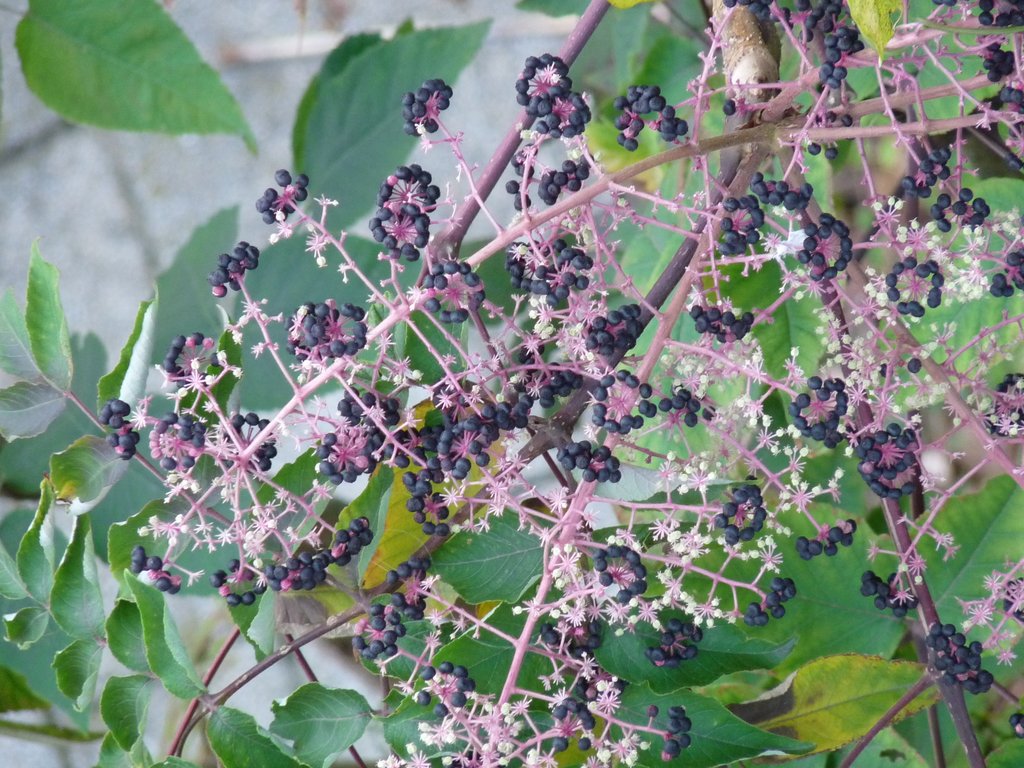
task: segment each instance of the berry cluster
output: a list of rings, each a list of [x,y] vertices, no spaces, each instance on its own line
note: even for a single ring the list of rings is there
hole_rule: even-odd
[[[627,604],[635,597],[643,596],[647,589],[647,570],[641,561],[640,555],[630,548],[618,545],[611,545],[606,549],[597,551],[593,558],[593,566],[598,575],[598,582],[606,588],[614,584],[619,588],[615,598],[620,604]],[[621,560],[622,564],[611,564],[608,560]]]
[[[885,279],[886,293],[889,300],[896,303],[899,314],[920,318],[925,315],[925,307],[919,302],[922,297],[930,309],[940,306],[944,279],[937,263],[932,258],[920,264],[914,256],[908,256],[895,264]],[[910,298],[906,300],[902,298],[905,291]]]
[[[466,667],[445,660],[436,666],[425,666],[420,673],[421,679],[427,683],[427,687],[417,693],[414,701],[421,706],[429,706],[435,697],[439,700],[434,706],[433,711],[436,717],[445,717],[451,709],[460,709],[466,705],[468,700],[467,694],[476,690],[475,680],[470,676]]]
[[[825,36],[824,43],[825,49],[824,54],[825,62],[819,70],[819,79],[826,88],[839,89],[849,70],[840,62],[845,62],[849,56],[864,50],[865,46],[856,27],[848,26],[840,26]]]
[[[550,170],[542,174],[537,190],[541,200],[548,205],[554,205],[563,191],[576,192],[582,188],[582,183],[589,178],[591,169],[585,158],[578,161],[564,160],[559,170]],[[518,187],[514,193],[518,202]]]
[[[238,448],[242,449],[248,445],[256,435],[264,430],[269,424],[269,419],[261,418],[254,411],[245,414],[237,413],[230,417],[229,422],[238,439]],[[270,438],[263,441],[252,455],[251,462],[262,472],[269,472],[274,458],[278,455],[274,439]]]
[[[627,304],[609,312],[607,316],[598,316],[587,327],[585,341],[586,349],[596,352],[605,358],[610,359],[633,348],[643,331],[643,325],[640,320],[641,310],[639,304]]]
[[[828,556],[833,556],[837,554],[839,545],[847,547],[851,546],[853,542],[853,535],[856,531],[857,525],[853,519],[847,519],[846,521],[828,529],[823,538],[809,539],[801,535],[796,541],[796,549],[799,556],[806,561],[823,553]]]
[[[518,103],[523,106],[530,117],[535,118],[533,128],[540,133],[556,138],[571,138],[581,134],[591,118],[591,112],[582,95],[572,90],[572,81],[568,74],[568,67],[561,58],[547,53],[539,57],[530,56],[526,59],[522,72],[515,85]]]
[[[821,0],[816,5],[810,0],[795,0],[795,8],[798,13],[805,14],[804,21],[805,32],[807,41],[812,41],[816,30],[827,34],[832,32],[836,27],[839,17],[845,12],[843,0]]]
[[[386,441],[386,434],[370,416],[370,412],[375,414],[380,424],[386,427],[396,426],[401,419],[400,404],[398,399],[380,396],[373,392],[367,392],[357,396],[348,392],[339,402],[338,409],[343,421],[336,432],[325,434],[314,454],[319,458],[318,471],[336,485],[355,481],[359,475],[372,473],[379,461],[378,455]]]
[[[658,403],[657,410],[663,413],[679,414],[676,420],[691,428],[696,427],[702,406],[701,401],[689,390],[682,386],[677,386],[671,397],[662,397]],[[712,413],[710,408],[704,407],[703,414],[706,419],[711,418]]]
[[[946,217],[948,212],[958,218],[962,226],[978,227],[983,225],[991,210],[984,198],[975,198],[972,190],[968,188],[963,188],[958,195],[958,199],[954,202],[948,194],[944,193],[940,194],[930,209],[930,214],[939,230],[943,232],[950,232],[953,225]]]
[[[1005,258],[1005,270],[994,274],[990,283],[989,292],[997,298],[1008,298],[1012,296],[1015,288],[1024,291],[1024,250],[1016,250],[1008,253]]]
[[[439,126],[437,120],[440,113],[449,107],[453,92],[451,87],[447,85],[443,79],[429,79],[423,83],[421,87],[413,92],[407,92],[402,99],[404,127],[405,133],[412,136],[418,135],[422,132],[433,133],[437,131]]]
[[[212,289],[212,294],[218,298],[225,296],[229,287],[235,291],[240,290],[240,283],[246,271],[256,269],[259,264],[260,251],[254,246],[244,241],[240,241],[230,254],[222,253],[217,258],[217,268],[210,273],[208,281]]]
[[[131,550],[130,561],[130,571],[135,574],[146,574],[150,581],[158,590],[172,594],[179,593],[181,586],[181,578],[170,574],[166,569],[166,565],[161,557],[155,555],[147,556],[145,549],[142,545],[137,545]]]
[[[526,244],[521,242],[514,243],[507,248],[505,266],[510,276],[512,287],[516,290],[526,291],[546,298],[548,305],[554,307],[568,298],[572,290],[583,291],[590,287],[590,279],[585,273],[594,267],[593,259],[579,248],[569,246],[564,240],[560,239],[544,244],[532,252]]]
[[[115,431],[106,438],[108,443],[123,460],[129,460],[135,455],[140,438],[140,434],[132,428],[127,418],[130,413],[130,406],[125,402],[116,398],[111,398],[101,409],[99,415],[99,422]]]
[[[592,620],[579,626],[569,625],[566,629],[562,630],[549,623],[542,624],[540,628],[540,640],[546,645],[554,649],[562,648],[565,642],[564,651],[571,657],[578,660],[587,657],[593,658],[596,650],[600,647],[603,633],[603,624],[597,620]]]
[[[366,311],[348,302],[338,307],[332,298],[316,304],[308,302],[299,307],[288,323],[287,349],[301,360],[321,363],[337,357],[353,356],[366,346],[367,326],[365,322]]]
[[[749,605],[744,614],[744,622],[750,626],[763,626],[767,624],[770,616],[777,619],[785,615],[786,610],[783,604],[796,596],[796,587],[791,578],[774,577],[770,584],[770,590],[761,603],[753,602]]]
[[[644,423],[644,416],[653,417],[658,411],[651,400],[644,399],[639,404],[639,409],[642,415],[632,415],[628,413],[618,413],[622,409],[615,405],[619,398],[611,398],[611,391],[617,382],[631,390],[637,390],[641,398],[650,398],[653,394],[653,389],[648,383],[641,383],[638,377],[626,370],[618,370],[615,375],[607,374],[600,379],[592,394],[596,402],[592,412],[592,423],[596,426],[605,428],[608,432],[625,435],[634,429],[640,429]],[[612,413],[616,414],[618,418],[612,417]]]
[[[996,387],[994,407],[987,415],[989,429],[993,434],[1001,436],[1010,436],[1020,434],[1024,429],[1024,373],[1008,373]]]
[[[562,467],[567,470],[578,469],[583,471],[582,477],[584,482],[617,482],[622,478],[619,459],[611,455],[611,450],[605,446],[594,447],[588,439],[577,442],[570,442],[558,449],[557,460]]]
[[[172,342],[161,366],[171,381],[186,380],[193,370],[198,371],[204,366],[216,369],[221,368],[215,348],[216,342],[212,339],[205,338],[202,333],[194,333],[189,336],[179,335]]]
[[[665,142],[673,142],[683,138],[688,131],[688,125],[685,120],[677,117],[675,108],[667,103],[658,86],[635,85],[628,87],[626,95],[617,97],[613,103],[614,109],[622,113],[615,118],[615,126],[620,132],[617,137],[618,143],[629,151],[635,151],[638,147],[637,137],[646,125],[657,131]],[[643,116],[657,112],[657,117],[648,121]]]
[[[805,236],[802,247],[797,253],[797,258],[800,263],[810,266],[810,278],[815,281],[833,280],[851,262],[853,255],[853,246],[849,228],[844,222],[827,213],[823,213],[818,224],[811,223],[805,226],[803,231]]]
[[[261,214],[264,222],[268,224],[286,220],[289,215],[296,211],[296,203],[306,200],[308,193],[308,176],[300,174],[293,178],[289,171],[282,169],[275,173],[275,182],[281,189],[267,188],[261,197],[255,203],[256,210]]]
[[[882,611],[890,609],[895,617],[902,618],[917,607],[918,601],[916,597],[907,591],[901,590],[898,586],[897,574],[893,573],[884,581],[872,571],[868,570],[862,575],[860,592],[864,597],[874,597],[874,606]]]
[[[724,0],[724,4],[726,8],[741,7],[746,7],[760,21],[772,21],[772,8],[773,4],[772,0]]]
[[[1006,27],[1024,25],[1024,2],[1020,0],[1000,0],[1000,9],[994,16],[992,12],[995,8],[997,0],[978,0],[978,6],[981,11],[978,18],[980,24],[986,26]],[[945,4],[951,4],[949,0],[945,0]]]
[[[782,206],[788,211],[794,212],[806,210],[813,197],[813,186],[806,182],[798,188],[792,188],[785,180],[766,180],[763,174],[759,172],[752,177],[750,185],[751,192],[757,196],[762,205]]]
[[[962,685],[967,692],[974,694],[980,694],[988,691],[994,681],[993,675],[981,667],[982,644],[976,640],[968,644],[965,635],[957,630],[953,624],[936,624],[931,625],[925,644],[934,651],[934,665],[936,670],[942,673],[943,682]]]
[[[253,588],[240,593],[233,592],[228,581],[251,580],[251,575],[248,570],[242,571],[240,560],[232,559],[229,563],[229,573],[238,575],[233,578],[223,570],[218,570],[211,573],[209,579],[211,584],[225,600],[229,607],[235,607],[241,605],[251,605],[256,602],[257,597],[266,591],[268,583],[264,582],[257,583]],[[309,563],[309,553],[302,553],[302,557]],[[296,565],[296,570],[300,566]]]
[[[589,709],[586,702],[573,697],[569,697],[560,703],[553,706],[551,711],[554,719],[559,722],[567,733],[590,731],[596,727],[596,719]],[[568,740],[564,737],[557,737],[553,740],[556,751],[563,751],[568,748]],[[590,749],[590,739],[584,737],[579,740],[581,750]]]
[[[908,175],[903,177],[901,181],[901,189],[905,197],[930,198],[933,188],[939,181],[948,179],[951,173],[948,164],[951,158],[951,152],[948,148],[944,147],[930,152],[920,164],[918,171],[914,176]]]
[[[754,315],[750,312],[745,312],[738,316],[731,310],[724,311],[717,307],[705,307],[695,304],[689,311],[690,316],[694,321],[697,332],[715,337],[719,342],[724,343],[741,340],[752,328],[754,321]]]
[[[721,236],[720,247],[723,255],[731,256],[744,254],[749,246],[756,245],[760,240],[760,228],[764,225],[765,217],[757,198],[751,195],[746,195],[739,198],[730,197],[725,199],[722,204],[724,210],[733,215],[722,218],[720,225]]]
[[[150,434],[150,450],[154,459],[158,459],[162,468],[168,471],[187,470],[191,469],[202,452],[205,445],[207,428],[206,424],[190,414],[169,413],[155,424]]]
[[[987,73],[987,79],[991,82],[996,83],[1015,72],[1015,58],[1013,50],[1003,51],[999,42],[995,42],[987,46],[983,54],[983,68]]]
[[[432,264],[424,282],[424,286],[427,297],[423,305],[426,310],[437,315],[442,323],[456,324],[464,322],[469,319],[471,312],[476,312],[483,303],[485,296],[482,281],[466,262],[446,260]]]
[[[401,166],[382,183],[377,198],[378,210],[369,222],[369,228],[375,240],[384,245],[392,259],[403,258],[411,262],[418,261],[421,249],[429,242],[430,213],[436,209],[441,189],[432,183],[432,175],[416,163],[409,166]]]
[[[883,498],[897,499],[913,492],[915,485],[911,477],[917,466],[915,451],[919,446],[915,432],[908,428],[901,428],[897,423],[890,423],[885,430],[878,430],[857,440],[854,447],[859,460],[858,471],[874,493]]]
[[[818,376],[812,376],[807,381],[811,393],[800,393],[789,407],[789,412],[797,429],[805,436],[823,442],[827,448],[835,448],[844,438],[841,426],[841,418],[847,414],[849,402],[844,381],[837,378],[823,379]]]
[[[692,727],[692,722],[686,715],[686,709],[681,706],[671,706],[668,711],[668,720],[667,733],[664,738],[664,743],[662,749],[662,759],[668,760],[677,757],[683,749],[689,747],[692,741],[689,733]]]
[[[676,668],[683,662],[695,658],[698,653],[697,645],[703,638],[702,630],[692,623],[673,618],[665,622],[665,628],[660,637],[660,645],[645,648],[645,655],[653,665],[659,667]]]
[[[734,546],[741,541],[749,541],[762,529],[767,517],[767,513],[761,491],[756,485],[748,484],[732,489],[730,500],[724,503],[721,512],[714,516],[714,527],[722,529],[727,545]]]
[[[407,472],[403,474],[403,483],[411,496],[406,502],[406,509],[413,514],[414,519],[421,527],[425,534],[443,537],[450,533],[450,526],[443,521],[448,519],[450,512],[442,494],[433,491],[433,481],[441,479],[436,472],[424,469],[417,473]],[[464,469],[468,473],[468,466]]]

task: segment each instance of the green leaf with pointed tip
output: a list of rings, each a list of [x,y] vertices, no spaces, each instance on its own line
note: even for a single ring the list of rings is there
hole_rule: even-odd
[[[91,435],[78,439],[64,450],[51,456],[50,473],[57,500],[64,502],[73,502],[79,506],[78,515],[90,509],[100,500],[107,490],[121,479],[128,469],[129,463],[116,452],[104,438]]]
[[[26,299],[25,322],[31,349],[37,366],[47,382],[60,391],[65,391],[71,386],[72,368],[70,339],[58,288],[59,276],[57,269],[42,258],[39,251],[38,242],[34,242],[31,250]]]
[[[309,683],[297,689],[286,698],[272,704],[274,719],[270,727],[273,733],[294,743],[296,757],[314,768],[329,768],[335,758],[360,738],[372,716],[370,706],[362,696],[354,691],[326,687],[318,683]]]
[[[119,745],[129,752],[140,738],[145,729],[145,721],[152,689],[152,679],[142,674],[122,677],[112,677],[107,681],[100,698],[100,712],[104,722],[108,727]]]
[[[412,314],[411,321],[413,328],[405,326],[405,351],[409,358],[410,368],[423,374],[421,381],[424,386],[430,386],[442,380],[446,375],[442,357],[450,372],[460,372],[465,370],[464,348],[468,333],[468,323],[463,323],[452,326],[441,324],[433,317],[418,311]]]
[[[97,411],[110,399],[118,398],[132,405],[144,396],[146,379],[149,373],[155,340],[154,333],[157,307],[154,300],[146,300],[140,305],[132,332],[122,349],[117,365],[108,373],[99,380],[97,389],[98,401]]]
[[[50,705],[46,700],[39,697],[31,688],[27,680],[18,672],[12,669],[0,666],[0,690],[4,694],[0,701],[0,712],[21,711],[30,710],[47,709]]]
[[[814,752],[833,750],[865,735],[879,720],[926,672],[922,664],[850,654],[821,658],[804,665],[779,686],[756,700],[732,706],[733,713],[762,729],[815,744]],[[904,707],[894,718],[895,722],[936,702],[939,694],[934,688],[929,688]]]
[[[252,716],[235,709],[221,706],[211,715],[207,729],[207,737],[213,751],[226,768],[300,768],[301,764],[294,758],[284,753],[277,743],[261,728],[256,723]]]
[[[55,560],[52,527],[47,517],[54,501],[52,485],[45,479],[40,485],[40,500],[32,523],[22,540],[17,553],[18,572],[29,593],[41,603],[47,603],[53,584],[54,560]]]
[[[122,749],[112,734],[108,732],[104,737],[100,750],[99,758],[96,768],[150,768],[154,761],[140,738],[129,752]],[[192,764],[181,761],[183,765],[191,766]]]
[[[40,435],[57,418],[67,405],[65,395],[47,384],[39,382],[17,382],[0,391],[0,436],[9,441]]]
[[[255,152],[255,140],[239,106],[214,69],[202,60],[197,50],[160,4],[155,2],[122,3],[118,0],[92,0],[87,3],[66,3],[59,0],[29,0],[29,10],[17,28],[16,43],[27,84],[42,101],[66,119],[110,129],[178,134],[233,134],[242,137],[251,151]]]
[[[860,31],[878,53],[880,60],[885,58],[885,47],[893,36],[895,23],[893,15],[901,12],[903,6],[900,0],[849,0],[850,12]]]
[[[49,622],[49,614],[45,609],[37,606],[27,606],[13,614],[4,616],[6,639],[15,644],[22,650],[26,649],[39,640],[45,632]]]
[[[99,667],[103,648],[93,638],[74,641],[55,656],[53,662],[58,688],[73,701],[76,710],[84,711],[91,706],[99,671]]]
[[[304,139],[293,138],[293,146],[303,151],[295,157],[296,168],[315,172],[314,182],[317,189],[329,197],[347,202],[331,216],[335,227],[347,226],[372,209],[379,184],[407,157],[416,144],[415,139],[404,134],[399,106],[403,94],[423,82],[423,61],[431,61],[431,76],[453,82],[463,68],[472,60],[486,35],[489,22],[465,26],[415,31],[363,49],[351,58],[342,70],[320,79],[304,125]]]
[[[402,552],[408,548],[408,542],[397,540],[393,532],[389,534],[389,529],[402,519],[391,513],[397,502],[396,497],[401,496],[400,479],[388,466],[380,465],[374,472],[365,488],[345,510],[345,519],[354,519],[364,515],[369,521],[373,536],[371,544],[361,550],[358,563],[359,572],[364,582],[364,587],[370,587],[383,582],[384,577],[394,558],[387,554],[399,543],[403,543]],[[401,504],[404,509],[405,498],[401,498]]]
[[[147,660],[150,668],[160,679],[169,692],[180,698],[187,699],[193,698],[203,693],[205,688],[196,673],[173,619],[166,605],[163,593],[139,581],[130,574],[125,573],[124,579],[138,607],[141,620]]]
[[[115,658],[131,670],[139,672],[146,672],[150,670],[146,653],[141,616],[137,605],[130,600],[118,599],[105,624],[108,646]]]
[[[0,543],[0,597],[12,600],[19,600],[27,597],[28,593],[17,572],[17,565],[2,543]]]
[[[261,661],[273,651],[276,633],[278,628],[275,619],[275,604],[278,597],[283,597],[272,591],[267,591],[257,597],[255,602],[251,605],[241,605],[230,607],[229,611],[233,620],[254,650],[257,661]]]
[[[475,604],[491,600],[516,601],[540,576],[543,565],[543,554],[541,542],[528,531],[518,531],[518,521],[509,514],[496,518],[491,518],[489,531],[478,534],[459,533],[446,542],[431,558],[433,570],[469,602]]]
[[[32,353],[24,315],[19,306],[12,290],[8,288],[0,299],[0,369],[16,378],[27,380],[34,379],[40,374]]]
[[[779,642],[750,635],[730,624],[721,623],[704,630],[702,639],[697,645],[698,653],[693,659],[682,662],[677,667],[655,666],[645,655],[646,649],[660,646],[660,633],[648,624],[642,622],[635,632],[621,635],[608,631],[595,655],[602,667],[612,674],[634,683],[646,682],[656,693],[667,693],[687,687],[706,685],[724,675],[743,670],[771,669],[786,657],[795,644],[795,640]],[[685,620],[683,615],[661,615],[662,624],[673,617]]]
[[[75,520],[73,535],[55,575],[50,601],[51,610],[56,621],[69,636],[78,639],[103,637],[105,613],[100,592],[89,516],[80,514]]]

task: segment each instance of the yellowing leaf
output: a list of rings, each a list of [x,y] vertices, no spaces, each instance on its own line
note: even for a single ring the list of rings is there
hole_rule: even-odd
[[[885,45],[892,39],[894,28],[893,14],[901,11],[902,5],[900,0],[849,0],[850,11],[861,32],[879,54],[880,60],[884,58]]]

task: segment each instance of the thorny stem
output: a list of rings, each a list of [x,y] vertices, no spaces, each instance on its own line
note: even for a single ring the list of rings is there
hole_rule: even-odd
[[[842,761],[839,768],[850,768],[863,751],[879,733],[891,724],[902,710],[908,706],[916,697],[933,684],[930,674],[925,674],[909,689],[900,698],[868,731]]]

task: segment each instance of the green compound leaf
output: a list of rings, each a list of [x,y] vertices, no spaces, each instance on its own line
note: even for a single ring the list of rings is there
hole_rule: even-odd
[[[145,729],[145,721],[152,689],[152,679],[142,674],[123,677],[113,677],[108,680],[101,695],[100,702],[100,712],[105,723],[122,749],[130,751],[139,740]]]
[[[105,616],[99,585],[89,516],[80,514],[75,520],[73,535],[55,575],[50,601],[51,610],[58,625],[71,637],[76,639],[99,638],[103,636]]]
[[[133,329],[121,352],[117,365],[107,374],[100,379],[97,389],[98,400],[97,411],[111,398],[118,398],[130,404],[136,403],[144,395],[146,379],[150,369],[149,362],[153,355],[154,341],[154,330],[157,306],[154,300],[141,302]]]
[[[125,574],[124,580],[134,598],[140,614],[147,659],[150,668],[161,680],[168,691],[179,698],[190,699],[203,693],[205,688],[198,677],[172,617],[166,605],[163,593],[140,582],[130,574]]]
[[[103,437],[86,436],[77,440],[66,449],[52,456],[50,462],[50,472],[57,499],[63,502],[72,502],[72,512],[79,515],[89,510],[102,499],[108,489],[120,480],[128,470],[129,464],[109,444]]]
[[[102,646],[92,639],[74,641],[55,656],[53,660],[53,667],[56,673],[57,684],[60,691],[73,700],[75,709],[79,711],[84,711],[91,706],[96,686],[102,652]]]
[[[0,391],[0,436],[9,441],[40,435],[59,416],[64,409],[66,402],[64,394],[45,383],[33,382],[18,382]]]
[[[45,479],[40,486],[40,500],[33,521],[22,540],[17,553],[18,572],[30,595],[43,604],[47,602],[53,585],[53,576],[55,556],[52,529],[48,516],[54,500],[52,485]]]
[[[884,59],[886,45],[893,37],[895,22],[892,15],[901,13],[902,3],[898,0],[849,0],[850,11],[853,18],[861,32],[879,54],[879,60]]]
[[[488,22],[465,26],[412,32],[375,45],[351,46],[348,52],[353,53],[339,72],[337,59],[320,76],[311,104],[300,115],[300,126],[305,128],[305,137],[293,136],[293,145],[297,150],[294,167],[314,173],[313,188],[329,197],[344,201],[333,220],[335,227],[349,225],[364,213],[372,210],[378,185],[408,156],[417,141],[404,133],[400,113],[396,108],[405,92],[418,86],[424,80],[423,61],[431,61],[431,75],[452,82],[475,55],[487,32]]]
[[[49,702],[41,698],[34,692],[26,679],[18,672],[12,669],[0,666],[0,689],[4,694],[0,701],[0,712],[20,711],[46,709],[50,706]]]
[[[71,384],[72,370],[70,339],[58,288],[59,276],[57,269],[42,258],[39,251],[38,242],[34,242],[31,250],[26,299],[25,322],[31,349],[37,366],[47,382],[60,391],[67,391]]]
[[[6,639],[15,644],[22,650],[27,649],[41,638],[45,632],[49,622],[49,614],[45,609],[37,606],[28,606],[11,615],[4,616]]]
[[[491,519],[490,530],[480,534],[459,533],[446,542],[432,557],[432,568],[468,602],[476,604],[491,600],[516,601],[540,576],[543,563],[543,551],[539,540],[527,531],[520,531],[509,513],[502,517]]]
[[[294,743],[296,757],[314,768],[329,768],[336,757],[360,738],[372,716],[370,706],[363,697],[354,691],[326,687],[316,683],[310,683],[299,688],[284,700],[273,702],[274,719],[270,727],[273,733]]]
[[[627,686],[622,698],[622,704],[615,716],[626,722],[646,727],[650,721],[647,713],[649,705],[655,705],[660,710],[653,727],[667,732],[669,707],[681,705],[692,722],[693,743],[681,753],[679,764],[689,768],[709,768],[771,753],[801,754],[807,752],[813,745],[759,729],[738,718],[715,700],[684,690],[665,695],[655,693],[645,684]],[[641,751],[639,764],[647,766],[663,765],[659,755],[664,741],[653,736],[647,740],[651,746]]]
[[[770,669],[783,660],[793,648],[796,641],[778,642],[749,635],[731,624],[719,624],[705,631],[696,657],[674,668],[655,666],[645,655],[646,648],[660,646],[660,633],[647,624],[641,624],[635,633],[618,636],[608,631],[596,653],[597,660],[608,672],[631,682],[646,682],[656,693],[669,693],[682,688],[708,684],[724,675],[743,670]],[[671,616],[661,616],[663,624]]]
[[[242,136],[250,150],[255,151],[255,140],[237,102],[213,69],[202,60],[195,48],[159,3],[148,0],[124,4],[118,0],[92,0],[87,3],[68,3],[57,0],[30,0],[28,12],[17,27],[16,43],[27,84],[42,101],[66,119],[110,129],[181,134],[227,133]]]
[[[294,758],[284,753],[281,748],[263,729],[258,727],[252,716],[235,709],[227,707],[220,707],[211,715],[207,729],[207,737],[213,751],[226,768],[300,768],[301,764]]]
[[[878,721],[926,672],[922,664],[855,655],[841,655],[818,659],[800,668],[781,685],[758,699],[730,707],[734,714],[765,730],[815,744],[814,752],[833,750],[866,734]],[[895,722],[938,701],[938,692],[932,687],[918,696],[896,715]]]
[[[24,315],[19,306],[12,290],[8,288],[0,300],[0,369],[18,379],[31,380],[40,375],[32,353]]]
[[[108,647],[114,657],[128,668],[137,672],[148,672],[150,668],[147,658],[141,617],[137,604],[128,600],[118,600],[105,624]]]

